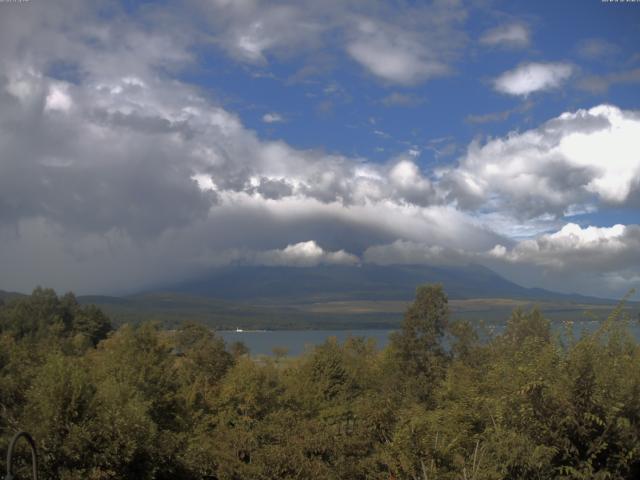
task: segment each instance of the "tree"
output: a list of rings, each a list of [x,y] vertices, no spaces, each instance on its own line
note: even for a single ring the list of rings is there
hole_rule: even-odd
[[[71,339],[78,336],[85,337],[93,346],[105,338],[112,329],[110,319],[95,305],[81,306],[73,293],[68,293],[61,297],[57,296],[54,290],[37,287],[30,296],[12,300],[6,305],[0,308],[0,332],[4,332],[18,339],[24,338],[37,342],[54,340],[60,338]],[[58,342],[58,346],[65,347]]]
[[[175,336],[175,352],[179,354],[176,363],[179,373],[178,377],[182,385],[180,389],[191,410],[207,410],[215,399],[221,379],[233,363],[233,356],[225,350],[225,341],[208,328],[188,321],[178,331]]]
[[[391,337],[390,345],[395,358],[398,364],[398,369],[410,391],[422,401],[429,401],[434,384],[443,376],[447,356],[442,343],[448,324],[448,299],[441,284],[418,286],[415,300],[406,311],[400,331],[395,333]]]
[[[85,335],[94,347],[100,341],[106,338],[108,334],[113,328],[109,319],[99,308],[94,305],[87,305],[89,306],[79,307],[75,310],[72,322],[72,329],[75,334]]]

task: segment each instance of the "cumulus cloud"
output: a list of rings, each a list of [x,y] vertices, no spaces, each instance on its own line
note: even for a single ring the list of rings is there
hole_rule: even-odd
[[[280,123],[284,121],[285,120],[283,116],[275,112],[271,112],[263,115],[262,120],[263,122],[268,123]]]
[[[0,99],[0,259],[0,288],[28,291],[39,283],[82,293],[130,291],[194,275],[208,267],[238,261],[238,252],[272,252],[241,257],[258,263],[268,258],[313,258],[320,263],[350,263],[372,243],[388,243],[399,237],[414,240],[427,238],[435,244],[480,244],[487,248],[503,239],[475,223],[470,217],[440,204],[428,175],[409,159],[381,164],[320,151],[296,149],[281,141],[265,141],[244,126],[241,120],[195,87],[179,82],[170,73],[191,60],[187,40],[170,28],[142,30],[131,17],[107,24],[86,3],[67,0],[65,8],[52,4],[14,9],[0,19],[1,52]],[[85,25],[87,35],[69,38],[72,25]],[[20,55],[21,45],[29,41],[29,56]]]
[[[497,244],[487,250],[453,248],[422,241],[397,240],[391,243],[371,246],[363,253],[363,261],[382,265],[405,264],[412,265],[419,264],[439,266],[452,266],[474,264],[484,265],[525,286],[534,286],[567,293],[581,292],[588,295],[604,297],[621,297],[631,288],[640,287],[640,225],[615,225],[611,227],[581,226],[569,222],[555,232],[542,234],[516,242],[505,244]]]
[[[512,23],[495,27],[484,32],[479,40],[482,45],[491,46],[500,46],[514,48],[520,48],[528,46],[530,43],[530,32],[528,27],[521,23]]]
[[[557,231],[521,241],[510,247],[498,245],[488,252],[486,262],[492,268],[527,286],[535,285],[569,293],[575,292],[604,297],[621,297],[630,289],[640,287],[640,225],[615,225],[610,227],[582,226],[570,223]]]
[[[124,77],[119,79],[89,81],[81,87],[70,88],[66,94],[69,100],[52,110],[46,100],[58,83],[43,75],[21,80],[27,86],[18,92],[6,82],[1,101],[8,116],[0,141],[5,157],[0,167],[2,191],[0,195],[3,222],[18,221],[22,218],[42,216],[81,231],[104,233],[116,227],[138,238],[154,236],[165,229],[176,227],[207,217],[212,206],[228,199],[225,193],[247,193],[268,200],[297,196],[346,205],[414,197],[427,206],[429,184],[416,167],[388,169],[382,165],[368,165],[354,159],[312,151],[299,151],[282,142],[263,142],[243,126],[237,117],[203,99],[187,86],[163,83],[156,80]],[[33,142],[30,135],[14,135],[25,123],[36,119],[40,144]],[[67,108],[73,102],[73,108],[60,117],[60,106]]]
[[[432,77],[444,75],[449,71],[447,64],[439,58],[437,54],[426,46],[420,36],[416,33],[367,19],[361,19],[358,23],[353,40],[347,45],[347,51],[355,60],[366,68],[374,75],[388,82],[407,85],[415,84]]]
[[[434,203],[435,190],[430,181],[422,175],[416,163],[408,158],[401,158],[392,166],[389,172],[389,178],[399,197],[412,204],[419,205],[426,205]]]
[[[257,253],[250,263],[271,266],[285,266],[308,267],[317,266],[322,264],[329,265],[354,265],[360,262],[358,257],[348,253],[343,250],[333,251],[326,251],[314,241],[307,241],[289,245],[282,249],[276,249]]]
[[[284,245],[300,243],[312,238],[327,252],[345,251],[358,256],[371,245],[388,244],[399,238],[415,242],[426,241],[431,245],[449,245],[453,248],[489,250],[493,245],[509,241],[481,226],[460,212],[444,207],[423,208],[386,202],[349,207],[293,196],[274,201],[245,193],[224,193],[222,202],[211,209],[208,217],[196,220],[184,226],[167,229],[152,238],[140,240],[117,227],[102,233],[71,231],[66,225],[42,218],[23,218],[17,225],[0,227],[0,261],[3,266],[0,288],[28,291],[38,284],[49,285],[59,289],[73,289],[80,293],[111,292],[119,293],[137,291],[206,272],[207,268],[231,264],[256,262],[260,258],[250,253],[282,249]]]
[[[392,181],[386,166],[363,164],[361,160],[321,152],[296,150],[283,142],[265,142],[243,126],[238,117],[201,96],[195,88],[159,76],[152,65],[136,65],[134,72],[123,71],[119,76],[104,73],[92,60],[95,46],[89,41],[76,60],[86,74],[81,83],[64,82],[49,76],[45,65],[24,65],[10,56],[5,57],[5,75],[0,78],[0,103],[3,120],[0,135],[3,157],[0,167],[0,208],[3,224],[13,224],[24,218],[43,217],[81,232],[104,233],[116,228],[138,239],[154,237],[168,228],[177,228],[207,217],[212,207],[228,198],[224,192],[242,192],[268,200],[297,196],[346,205],[395,199],[399,201],[425,187],[419,181],[414,185]],[[117,52],[118,36],[111,39]]]
[[[39,283],[82,293],[131,291],[195,275],[209,268],[236,262],[286,265],[353,264],[359,261],[433,262],[480,258],[505,268],[544,264],[509,260],[518,247],[486,218],[520,216],[527,225],[544,216],[584,210],[588,205],[636,205],[640,196],[638,184],[638,114],[606,105],[564,114],[532,130],[472,144],[456,165],[431,171],[419,163],[420,149],[431,148],[439,155],[453,154],[457,147],[451,138],[435,139],[385,163],[265,140],[200,88],[181,82],[175,72],[190,65],[196,33],[180,28],[180,19],[164,20],[155,28],[114,10],[115,22],[104,22],[103,12],[87,2],[64,0],[10,9],[0,19],[0,270],[0,288],[28,291]],[[397,55],[401,65],[380,66],[364,46],[354,49],[364,54],[362,66],[388,83],[414,83],[445,72],[464,40],[455,30],[465,13],[439,4],[401,16],[352,13],[318,26],[306,17],[323,18],[324,13],[291,5],[217,0],[201,4],[207,24],[216,25],[209,40],[242,62],[267,63],[271,55],[287,55],[293,37],[311,31],[306,48],[314,48],[325,28],[341,29],[344,49],[369,39],[386,55]],[[304,24],[279,37],[272,30],[286,30],[285,23],[296,20]],[[485,254],[497,245],[504,245],[504,257]],[[608,272],[618,280],[626,269]]]
[[[255,189],[255,192],[259,193],[263,198],[276,200],[280,198],[292,195],[294,187],[285,179],[276,179],[262,178],[257,181],[257,185]]]
[[[506,94],[526,97],[533,92],[551,90],[558,88],[573,75],[573,66],[567,63],[526,63],[504,73],[495,79],[493,83],[495,89],[499,92]]]
[[[542,235],[534,239],[523,240],[510,249],[498,244],[488,253],[493,257],[511,262],[532,264],[559,269],[568,268],[584,268],[588,265],[592,271],[613,271],[618,270],[622,267],[640,267],[640,258],[638,254],[640,250],[640,226],[618,224],[611,227],[600,227],[590,226],[583,228],[575,223],[568,223],[557,232]]]
[[[451,198],[456,200],[462,208],[484,208],[490,201],[494,211],[509,212],[521,218],[532,218],[547,214],[557,218],[572,210],[580,210],[595,202],[619,205],[631,205],[636,203],[640,175],[640,118],[636,112],[622,110],[611,105],[602,105],[591,109],[565,113],[537,128],[520,133],[515,131],[503,138],[491,139],[485,144],[475,141],[468,148],[458,167],[447,172],[441,183],[449,185]]]
[[[335,265],[352,266],[360,263],[359,257],[342,249],[333,251],[323,249],[316,241],[309,240],[287,245],[286,247],[266,250],[256,250],[249,248],[230,248],[209,253],[199,259],[200,265],[213,267],[235,265],[287,266],[292,267],[314,267],[322,265]]]
[[[327,25],[323,20],[324,14],[315,8],[305,8],[305,5],[295,2],[282,2],[278,3],[253,1],[236,1],[216,0],[212,2],[194,2],[197,16],[213,27],[212,40],[232,57],[239,61],[252,64],[267,64],[269,55],[289,55],[298,51],[312,48],[320,42]]]
[[[0,107],[5,115],[0,138],[3,154],[0,164],[0,207],[2,223],[12,223],[26,217],[44,217],[81,231],[105,232],[112,228],[121,228],[136,236],[154,235],[167,228],[186,224],[205,216],[216,199],[214,195],[200,190],[190,177],[198,156],[184,150],[189,134],[188,113],[176,107],[171,111],[168,98],[161,104],[159,98],[170,94],[164,85],[133,86],[128,79],[109,82],[90,82],[84,87],[70,87],[63,92],[58,82],[43,75],[29,77],[19,74],[28,85],[29,96],[16,96],[0,79]],[[173,159],[181,157],[190,159],[180,164]],[[181,102],[179,97],[171,94],[174,101]]]
[[[71,108],[72,104],[71,98],[67,92],[67,85],[60,82],[52,82],[49,88],[49,91],[45,99],[45,103],[44,110],[47,111],[58,110],[63,112],[67,112]]]
[[[460,1],[438,2],[416,6],[393,6],[378,4],[375,9],[357,2],[320,2],[304,1],[264,2],[231,2],[224,0],[217,0],[212,2],[194,1],[198,17],[213,26],[212,40],[231,57],[240,62],[257,65],[266,65],[271,57],[286,57],[316,51],[321,45],[332,50],[345,50],[352,58],[373,75],[387,82],[405,85],[417,83],[447,73],[455,52],[462,46],[464,37],[458,28],[467,14]]]

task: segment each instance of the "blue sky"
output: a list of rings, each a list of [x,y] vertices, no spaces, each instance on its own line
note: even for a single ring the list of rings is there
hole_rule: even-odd
[[[596,1],[562,1],[558,2],[498,2],[493,9],[473,9],[464,25],[467,46],[451,64],[451,74],[410,85],[400,85],[372,75],[332,43],[311,52],[304,52],[282,59],[265,52],[267,63],[240,62],[212,48],[199,52],[197,64],[183,78],[208,90],[242,118],[244,123],[265,138],[283,139],[296,148],[318,148],[384,162],[392,155],[403,153],[413,145],[421,151],[420,162],[425,168],[444,162],[455,161],[455,153],[440,157],[429,142],[445,138],[456,145],[458,155],[475,136],[497,136],[538,124],[565,111],[601,103],[610,103],[636,109],[640,100],[637,82],[615,85],[603,91],[591,91],[578,85],[585,78],[632,70],[639,67],[640,13],[634,4],[609,4]],[[560,88],[541,93],[533,93],[527,98],[510,96],[495,91],[491,85],[492,79],[524,62],[562,62],[574,65],[577,73]],[[488,29],[510,24],[521,25],[527,29],[530,41],[521,47],[495,45],[486,49],[476,44]],[[296,82],[296,74],[313,67],[326,70]],[[276,112],[284,119],[276,123],[264,123],[263,115]],[[471,119],[484,117],[486,121],[481,123]],[[590,46],[595,51],[591,54],[584,51]],[[398,98],[398,104],[388,104],[394,98]],[[490,122],[491,114],[498,117]]]
[[[86,293],[123,293],[187,278],[219,265],[240,264],[314,266],[323,264],[398,263],[452,264],[481,263],[526,286],[615,297],[640,283],[640,3],[593,0],[541,2],[436,0],[431,2],[202,0],[150,2],[35,1],[0,4],[0,239],[2,243],[0,289],[28,291],[39,283]]]

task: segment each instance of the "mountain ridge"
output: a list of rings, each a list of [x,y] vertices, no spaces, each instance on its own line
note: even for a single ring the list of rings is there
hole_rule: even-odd
[[[452,313],[456,318],[501,322],[507,319],[514,308],[539,308],[549,319],[570,320],[584,318],[584,311],[607,315],[618,300],[555,292],[540,288],[527,288],[510,281],[488,268],[475,264],[451,267],[412,265],[379,265],[366,264],[359,266],[286,267],[282,266],[234,266],[214,269],[189,280],[165,285],[124,296],[94,295],[77,295],[81,304],[95,304],[104,310],[116,324],[158,321],[168,328],[175,328],[187,320],[199,322],[216,329],[255,328],[282,329],[310,329],[397,328],[405,309],[413,299],[417,286],[427,283],[442,283],[449,298]],[[627,308],[640,315],[640,302],[627,302]],[[0,291],[0,300],[22,295]]]
[[[416,286],[426,283],[441,283],[450,299],[489,298],[502,298],[569,301],[612,304],[617,301],[577,294],[567,294],[539,288],[527,288],[505,278],[487,267],[475,264],[449,267],[416,265],[382,265],[364,264],[359,266],[327,266],[305,267],[275,266],[241,266],[217,268],[190,280],[146,291],[140,293],[170,292],[233,301],[249,300],[278,302],[285,299],[290,304],[294,299],[301,302],[347,300],[409,300],[413,298]]]

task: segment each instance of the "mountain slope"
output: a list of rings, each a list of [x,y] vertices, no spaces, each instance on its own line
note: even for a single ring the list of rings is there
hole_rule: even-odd
[[[376,265],[356,266],[322,266],[306,268],[287,267],[242,266],[216,269],[199,278],[176,285],[165,286],[162,291],[179,293],[233,301],[291,302],[309,302],[347,300],[409,300],[413,298],[416,286],[427,283],[442,283],[450,299],[485,298],[503,298],[543,300],[583,301],[611,303],[609,301],[574,295],[567,295],[540,289],[528,289],[512,282],[485,267],[477,265],[442,267],[407,265],[380,266]]]
[[[187,320],[198,321],[219,329],[242,328],[294,329],[307,328],[396,328],[406,307],[414,297],[416,286],[426,283],[442,283],[449,297],[452,314],[459,318],[504,321],[513,309],[539,307],[547,317],[555,319],[580,319],[586,310],[607,314],[615,301],[558,293],[540,289],[528,289],[509,281],[487,268],[475,265],[452,267],[363,265],[359,267],[327,266],[305,268],[291,267],[231,267],[213,270],[193,280],[125,297],[80,296],[80,302],[99,304],[118,323],[157,320],[172,328]],[[637,311],[640,304],[631,306]]]
[[[20,293],[1,290],[0,291],[0,302],[14,300],[12,299],[23,297],[24,295]]]

